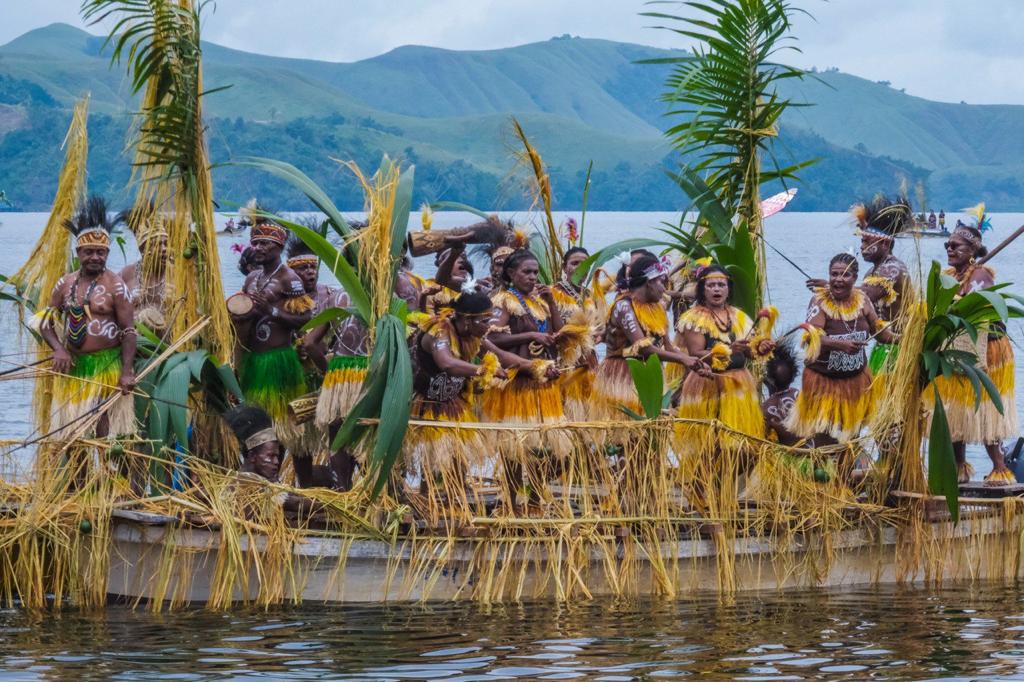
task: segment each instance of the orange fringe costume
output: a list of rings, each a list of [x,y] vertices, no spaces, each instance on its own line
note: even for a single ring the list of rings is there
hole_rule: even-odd
[[[648,346],[663,347],[669,328],[667,312],[660,303],[637,303],[629,295],[620,295],[611,306],[605,330],[606,356],[599,367],[594,387],[596,417],[605,420],[626,420],[630,418],[619,408],[624,407],[637,414],[644,414],[626,358],[640,358],[641,349]],[[630,327],[638,329],[645,336],[638,343],[631,343],[627,331]]]
[[[498,423],[557,424],[566,422],[559,381],[546,379],[546,371],[554,362],[557,354],[551,350],[530,345],[529,352],[533,358],[530,371],[514,369],[508,371],[510,378],[504,387],[485,392],[482,402],[483,421]],[[504,328],[492,328],[491,332],[502,332],[515,334],[535,331],[547,326],[550,315],[546,304],[538,298],[523,296],[522,303],[513,291],[502,290],[491,295],[495,309],[506,312],[510,320]],[[538,432],[528,432],[523,437],[527,448],[550,449],[557,456],[563,456],[571,445],[565,434],[558,431],[548,431],[543,439]]]
[[[560,335],[578,348],[580,357],[573,362],[574,367],[561,376],[560,383],[566,415],[570,421],[579,422],[590,420],[595,378],[591,363],[596,358],[593,346],[593,330],[590,321],[596,314],[596,305],[590,292],[582,288],[578,295],[573,293],[569,284],[561,282],[552,287],[553,296],[564,324]],[[573,341],[569,341],[569,335],[573,336]],[[564,358],[568,365],[570,358]]]
[[[732,342],[749,338],[753,330],[753,321],[742,310],[729,306],[729,329],[722,330],[710,310],[703,305],[696,305],[681,316],[676,328],[679,333],[694,332],[704,335],[706,352],[714,373],[713,377],[705,378],[694,372],[687,373],[681,386],[677,417],[701,420],[717,420],[727,427],[757,438],[765,437],[765,424],[760,406],[757,383],[747,366],[746,358],[739,354],[733,355],[729,347]],[[677,424],[676,431],[681,452],[696,445],[694,429],[686,424]]]
[[[985,394],[975,409],[975,389],[965,375],[955,374],[948,379],[940,375],[935,381],[945,409],[953,442],[979,443],[989,444],[1019,435],[1018,417],[1015,402],[1015,363],[1012,347],[1005,331],[990,329],[987,334],[980,330],[976,346],[965,334],[958,338],[954,345],[959,349],[977,354],[979,366],[983,366],[999,393],[1003,407],[1003,414],[999,413],[995,405]],[[989,267],[981,266],[987,271],[994,281],[995,273]],[[931,400],[932,393],[926,390],[924,396],[926,401]],[[964,281],[970,281],[971,268],[964,277]],[[947,268],[946,275],[955,276],[955,271]]]
[[[871,332],[863,310],[866,295],[859,289],[853,290],[850,300],[843,302],[833,301],[827,289],[817,289],[809,306],[809,319],[820,310],[825,316],[824,329],[808,325],[802,339],[802,345],[806,350],[801,389],[784,427],[801,438],[810,438],[817,434],[827,434],[841,443],[856,438],[873,414],[876,396],[872,389],[872,377],[867,365],[867,357],[864,351],[854,355],[831,350],[826,357],[818,357],[822,335],[867,341]]]

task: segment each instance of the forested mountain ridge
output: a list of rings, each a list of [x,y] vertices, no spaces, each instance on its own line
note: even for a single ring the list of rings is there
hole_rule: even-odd
[[[373,167],[383,151],[417,163],[417,201],[444,199],[497,208],[523,208],[527,201],[512,179],[508,117],[516,114],[551,168],[557,208],[578,209],[587,164],[595,162],[589,205],[594,210],[672,210],[686,204],[663,170],[678,162],[659,130],[667,125],[660,96],[666,68],[636,62],[670,53],[651,47],[564,36],[540,43],[486,51],[457,51],[408,45],[360,62],[339,63],[271,57],[205,44],[204,63],[207,86],[232,85],[206,99],[211,157],[219,165],[237,156],[269,156],[293,162],[326,187],[349,211],[362,205],[357,188],[330,157],[349,159]],[[856,198],[924,180],[930,206],[956,208],[986,199],[994,211],[1024,210],[1024,107],[937,103],[910,96],[888,86],[830,70],[789,85],[785,95],[815,105],[793,109],[784,121],[779,146],[782,160],[818,157],[821,161],[803,172],[796,210],[843,210]],[[134,106],[121,68],[111,68],[101,38],[67,25],[56,24],[29,32],[0,48],[0,186],[19,210],[44,209],[51,200],[62,155],[59,150],[75,97],[90,91],[90,186],[122,200],[130,171],[125,145]],[[222,166],[215,171],[216,198],[226,206],[254,195],[281,209],[305,206],[298,196],[267,176]]]

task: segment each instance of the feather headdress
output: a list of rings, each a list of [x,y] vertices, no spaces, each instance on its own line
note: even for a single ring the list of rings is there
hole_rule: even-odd
[[[77,240],[77,247],[90,246],[109,247],[110,239],[110,234],[116,224],[109,217],[105,200],[101,197],[94,195],[89,197],[72,218],[65,220],[63,225]]]
[[[903,196],[892,199],[882,194],[877,194],[872,200],[854,205],[850,210],[857,221],[859,230],[863,233],[881,237],[892,238],[912,225],[912,209],[908,200]]]
[[[992,229],[992,224],[986,212],[986,206],[983,201],[973,207],[964,209],[963,212],[969,215],[973,220],[973,227],[983,233]]]

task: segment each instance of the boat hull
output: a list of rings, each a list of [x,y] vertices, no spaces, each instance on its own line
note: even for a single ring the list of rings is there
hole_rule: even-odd
[[[826,543],[817,535],[760,538],[688,537],[641,546],[622,542],[521,541],[438,538],[389,542],[308,536],[290,547],[289,560],[258,564],[268,542],[265,537],[242,538],[238,551],[253,561],[246,579],[234,581],[230,601],[217,588],[222,539],[217,531],[113,518],[108,592],[120,599],[197,603],[235,601],[263,603],[311,601],[329,603],[452,600],[488,601],[602,596],[683,596],[689,593],[722,592],[800,587],[836,587],[871,584],[922,583],[1020,577],[1020,528],[1016,520],[993,514],[963,520],[955,527],[947,521],[918,524],[916,533],[898,527],[856,528],[830,533]]]

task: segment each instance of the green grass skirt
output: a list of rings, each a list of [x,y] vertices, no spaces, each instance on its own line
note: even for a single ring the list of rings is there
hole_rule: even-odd
[[[277,422],[282,422],[288,419],[288,403],[305,394],[307,390],[305,371],[295,349],[291,345],[276,349],[258,353],[247,353],[243,358],[239,374],[240,385],[247,402],[262,408]]]

